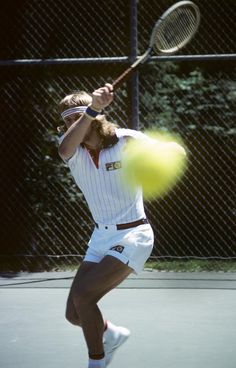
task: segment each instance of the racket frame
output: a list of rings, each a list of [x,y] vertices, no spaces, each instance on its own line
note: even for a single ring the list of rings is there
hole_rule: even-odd
[[[200,12],[198,6],[191,1],[181,1],[173,5],[165,11],[155,24],[152,31],[148,47],[144,54],[137,58],[137,60],[128,68],[116,79],[112,83],[114,90],[118,88],[129,76],[132,72],[136,70],[140,65],[145,63],[149,59],[152,52],[155,40],[155,36],[156,32],[160,25],[163,21],[167,17],[174,11],[178,8],[185,6],[190,6],[195,9],[196,15],[196,22],[195,31],[191,34],[192,35],[179,45],[167,51],[160,50],[159,54],[174,54],[187,44],[193,37],[197,31],[200,23]]]

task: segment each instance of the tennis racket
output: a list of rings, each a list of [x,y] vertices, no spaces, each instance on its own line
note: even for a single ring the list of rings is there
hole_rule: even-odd
[[[200,22],[200,11],[197,5],[190,1],[180,1],[172,6],[167,10],[164,13],[155,24],[151,35],[149,45],[145,53],[141,56],[126,70],[112,83],[114,90],[118,88],[131,74],[136,69],[147,61],[151,55],[152,51],[160,55],[170,55],[176,53],[188,43],[193,37],[198,29]]]

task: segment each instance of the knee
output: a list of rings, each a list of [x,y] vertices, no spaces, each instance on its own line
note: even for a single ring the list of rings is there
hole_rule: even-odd
[[[78,326],[80,326],[80,320],[79,315],[75,307],[72,297],[71,293],[68,298],[66,307],[65,316],[66,320],[72,324]]]
[[[67,321],[73,325],[77,326],[81,326],[80,321],[80,320],[77,313],[74,313],[70,311],[71,310],[67,308],[66,310],[65,317]]]

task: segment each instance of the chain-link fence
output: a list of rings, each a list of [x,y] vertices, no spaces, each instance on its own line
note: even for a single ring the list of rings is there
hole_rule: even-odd
[[[138,36],[138,53],[142,53],[146,49],[153,25],[165,10],[176,1],[170,0],[161,0],[157,1],[143,0],[137,1],[111,0],[107,1],[103,0],[98,1],[76,0],[72,2],[68,0],[63,1],[43,0],[10,0],[6,2],[1,2],[1,27],[2,33],[1,38],[0,59],[27,59],[108,57],[127,56],[130,52],[130,22],[133,16],[132,9],[137,3]],[[204,0],[195,0],[201,11],[201,29],[189,47],[184,50],[184,54],[226,54],[235,53],[236,29],[235,19],[236,15],[236,5],[234,0],[225,0],[224,2],[217,0],[208,1]]]
[[[0,55],[1,61],[1,171],[1,268],[30,270],[41,269],[73,264],[84,255],[93,227],[91,217],[84,199],[72,180],[67,169],[58,156],[56,127],[61,123],[58,117],[57,105],[60,99],[69,92],[76,89],[92,90],[106,81],[111,81],[125,68],[132,45],[132,27],[133,7],[137,10],[138,54],[144,51],[154,22],[173,1],[164,0],[157,2],[143,0],[130,2],[125,1],[93,2],[93,6],[86,1],[56,2],[34,1],[10,2],[1,6],[2,28]],[[163,130],[167,129],[181,135],[187,148],[189,157],[188,170],[182,182],[164,198],[145,203],[147,214],[154,229],[156,241],[152,256],[159,259],[191,258],[232,259],[236,258],[235,243],[235,138],[236,97],[235,66],[233,61],[205,61],[204,55],[234,54],[235,50],[235,21],[236,3],[230,0],[227,7],[217,1],[207,2],[197,1],[202,13],[201,29],[189,47],[182,51],[187,55],[203,55],[202,60],[170,61],[152,61],[139,71],[139,120],[141,130],[156,127]],[[133,93],[138,91],[136,86],[128,81],[116,94],[114,103],[107,111],[110,119],[122,126],[131,126]],[[33,63],[23,59],[40,59]],[[70,58],[91,58],[74,61]],[[41,59],[50,59],[44,66]],[[59,61],[54,58],[68,58]]]

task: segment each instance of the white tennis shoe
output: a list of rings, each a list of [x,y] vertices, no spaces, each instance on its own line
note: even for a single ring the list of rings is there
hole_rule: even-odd
[[[115,325],[108,321],[107,324],[107,329],[104,334],[104,339],[103,341],[104,345],[105,359],[105,363],[106,367],[109,365],[117,349],[127,340],[130,335],[130,331],[127,328],[119,326],[115,326]]]

